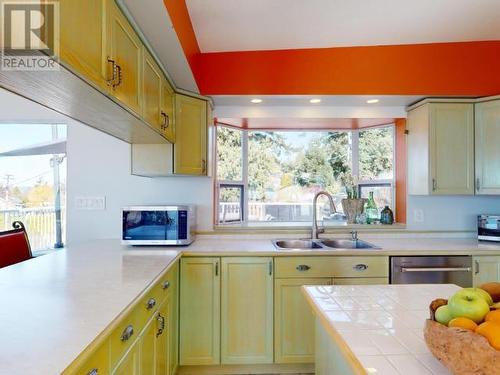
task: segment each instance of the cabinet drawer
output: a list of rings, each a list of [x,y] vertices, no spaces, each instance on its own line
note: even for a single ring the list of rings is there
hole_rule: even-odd
[[[109,339],[110,347],[110,360],[111,368],[114,368],[124,354],[138,338],[141,331],[145,324],[140,325],[139,313],[138,309],[143,306],[136,305],[133,310],[124,317],[116,328],[112,332]]]
[[[148,291],[138,302],[134,310],[136,315],[137,320],[141,330],[154,314],[157,310],[162,302],[166,299],[167,294],[165,290],[163,290],[161,281],[152,286]]]
[[[298,278],[321,277],[388,277],[389,271],[388,257],[384,257],[372,256],[368,257],[348,256],[334,256],[330,257],[277,257],[275,260],[275,278]]]

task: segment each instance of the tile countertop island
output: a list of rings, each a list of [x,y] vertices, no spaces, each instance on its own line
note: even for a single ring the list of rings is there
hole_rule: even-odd
[[[423,335],[425,320],[429,318],[429,305],[435,298],[450,298],[460,287],[447,284],[429,285],[313,286],[303,287],[303,292],[316,317],[316,375],[378,374],[383,375],[448,375],[452,373],[432,355],[426,346]]]

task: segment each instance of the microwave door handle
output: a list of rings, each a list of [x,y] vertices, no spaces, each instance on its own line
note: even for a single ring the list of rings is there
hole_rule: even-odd
[[[401,267],[401,272],[471,272],[473,268],[469,267],[416,267]]]

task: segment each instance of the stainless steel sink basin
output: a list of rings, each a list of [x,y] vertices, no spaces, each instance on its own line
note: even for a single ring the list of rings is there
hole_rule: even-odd
[[[320,241],[324,246],[328,248],[341,249],[372,249],[377,247],[369,243],[361,240],[339,239],[331,239],[329,240],[325,239]]]
[[[378,249],[375,245],[369,243],[361,240],[339,239],[331,239],[309,240],[297,240],[291,239],[289,240],[274,240],[272,241],[275,247],[279,250],[302,250],[321,249],[326,251],[340,249]]]
[[[297,250],[316,249],[322,249],[323,247],[322,245],[317,242],[310,240],[276,240],[272,242],[274,243],[274,244],[277,249]]]

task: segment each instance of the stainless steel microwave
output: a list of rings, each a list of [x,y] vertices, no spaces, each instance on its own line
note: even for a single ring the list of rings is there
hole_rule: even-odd
[[[195,219],[195,207],[192,205],[167,205],[163,206],[134,206],[122,208],[122,243],[132,245],[188,245],[194,241]]]
[[[478,215],[478,239],[484,241],[489,241],[500,242],[500,215]]]

